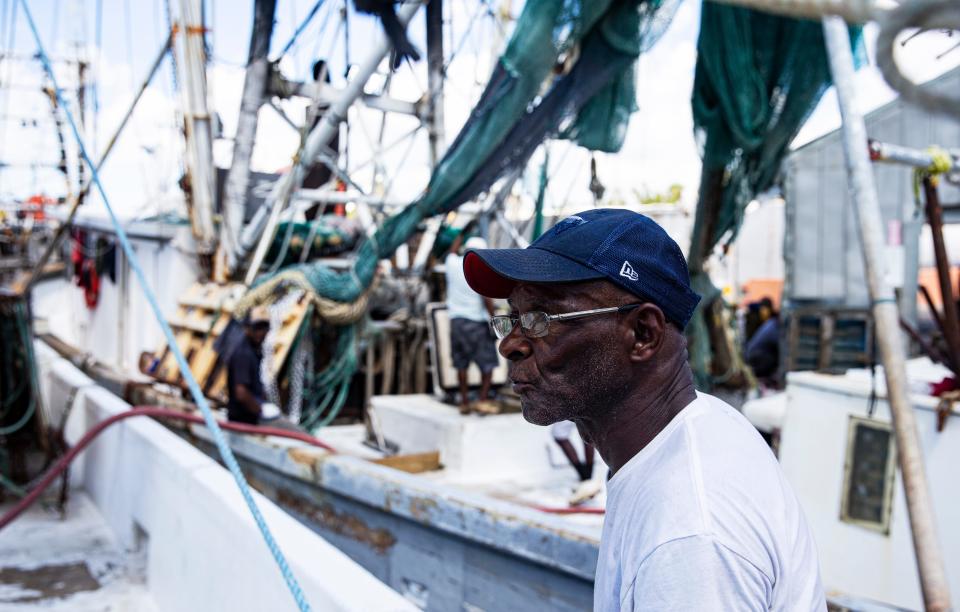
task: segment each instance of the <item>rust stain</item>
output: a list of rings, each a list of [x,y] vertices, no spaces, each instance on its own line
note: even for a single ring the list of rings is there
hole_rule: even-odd
[[[291,447],[288,452],[289,457],[295,462],[304,465],[308,467],[313,468],[325,458],[327,454],[322,454],[311,448],[299,447]]]
[[[416,497],[411,497],[409,504],[409,511],[411,516],[417,520],[422,521],[427,521],[430,517],[433,511],[437,509],[438,505],[436,500],[428,498]]]
[[[372,528],[360,519],[346,512],[339,512],[329,503],[313,504],[282,489],[277,492],[277,503],[309,518],[314,522],[335,533],[345,536],[369,546],[382,556],[396,544],[397,539],[389,530],[382,528]]]

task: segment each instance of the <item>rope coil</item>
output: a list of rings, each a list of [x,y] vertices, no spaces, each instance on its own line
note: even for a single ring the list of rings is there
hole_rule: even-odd
[[[258,305],[269,305],[275,303],[282,288],[293,286],[305,292],[322,318],[336,325],[345,325],[353,323],[361,319],[366,311],[370,296],[377,284],[378,276],[357,299],[351,302],[340,302],[319,295],[302,270],[294,269],[282,271],[246,292],[233,308],[234,318],[243,319],[249,310]]]

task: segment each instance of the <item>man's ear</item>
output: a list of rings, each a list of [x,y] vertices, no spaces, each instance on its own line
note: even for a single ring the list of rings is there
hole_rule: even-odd
[[[663,344],[668,323],[661,309],[655,305],[648,302],[628,312],[628,319],[633,335],[633,344],[629,354],[631,362],[642,362],[650,359],[657,354]]]

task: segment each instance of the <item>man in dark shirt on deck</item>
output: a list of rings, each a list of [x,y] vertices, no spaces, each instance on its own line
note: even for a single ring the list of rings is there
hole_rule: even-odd
[[[249,424],[258,424],[265,412],[273,412],[277,408],[266,402],[264,388],[260,375],[262,356],[262,346],[270,327],[269,315],[265,308],[258,307],[251,310],[244,319],[244,338],[237,344],[228,361],[228,401],[227,408],[229,420]]]

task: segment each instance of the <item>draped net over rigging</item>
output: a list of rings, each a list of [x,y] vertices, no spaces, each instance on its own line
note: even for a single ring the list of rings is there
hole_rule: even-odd
[[[630,114],[635,109],[634,66],[638,55],[652,45],[667,26],[679,0],[527,0],[512,35],[471,115],[435,170],[422,196],[386,221],[357,249],[351,268],[340,272],[318,262],[287,267],[277,275],[263,275],[235,311],[238,317],[266,297],[292,273],[309,284],[316,296],[328,302],[354,303],[362,297],[373,280],[379,260],[390,256],[397,247],[409,240],[423,219],[450,211],[488,190],[507,171],[524,167],[534,150],[547,136],[563,137],[589,148],[611,152],[621,148]],[[306,383],[304,416],[316,422],[328,422],[345,400],[347,387],[356,367],[356,328],[352,323],[340,326],[335,355],[325,370]],[[571,70],[555,75],[557,64],[576,49],[579,53]],[[330,411],[322,420],[307,414],[323,409]],[[325,308],[320,304],[318,311],[323,317]]]
[[[710,280],[705,267],[709,255],[722,240],[731,243],[737,236],[748,202],[774,185],[791,142],[831,82],[821,22],[770,15],[741,7],[703,2],[692,103],[695,127],[702,147],[703,165],[694,227],[688,260],[693,287],[703,298],[688,330],[691,360],[699,387],[705,389],[730,377],[737,365],[735,356],[720,368],[714,366],[708,327],[711,305],[721,293]],[[852,44],[857,45],[862,31],[858,26],[850,30]]]

